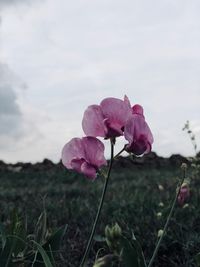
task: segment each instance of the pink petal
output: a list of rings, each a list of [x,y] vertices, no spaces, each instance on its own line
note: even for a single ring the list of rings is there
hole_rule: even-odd
[[[141,136],[140,138],[131,144],[129,145],[131,146],[126,147],[129,149],[126,149],[131,151],[129,152],[131,152],[138,156],[143,155],[145,152],[146,154],[148,149],[149,151],[149,146],[147,141],[145,137],[146,136]]]
[[[109,119],[104,119],[104,124],[107,130],[106,138],[115,137],[117,137],[123,135],[123,133],[122,128],[120,124],[116,122],[110,122]]]
[[[144,114],[143,107],[138,104],[134,105],[132,108],[133,114],[137,114],[142,115]]]
[[[132,111],[129,105],[130,104],[127,99],[124,101],[119,99],[113,98],[107,98],[103,100],[100,105],[101,106],[104,117],[109,120],[110,125],[114,125],[117,126],[118,129],[116,130],[121,131],[128,119],[131,115]]]
[[[64,147],[62,151],[62,161],[63,165],[69,169],[72,169],[71,162],[74,159],[79,159],[84,158],[84,150],[82,144],[82,140],[79,138],[73,138],[72,140],[67,143]]]
[[[101,141],[96,138],[92,137],[82,137],[85,154],[85,160],[90,164],[99,168],[100,167],[107,164],[106,160],[104,156],[104,145]]]
[[[81,172],[88,177],[93,179],[96,178],[96,169],[91,165],[86,162],[84,162],[81,166]]]
[[[129,107],[130,109],[131,107],[131,106],[129,98],[125,95],[124,97],[124,101]]]
[[[72,169],[80,173],[81,173],[81,165],[86,161],[83,159],[74,159],[71,161],[71,165]]]
[[[94,136],[94,137],[98,136],[105,137],[106,135],[106,129],[103,122],[104,118],[102,110],[100,106],[96,105],[92,105],[88,107],[84,113],[83,119],[82,122],[82,127],[85,134],[89,136]]]
[[[153,137],[150,129],[145,120],[143,116],[137,114],[133,114],[131,119],[129,119],[125,127],[124,132],[125,139],[129,141],[129,143],[127,146],[127,150],[132,150],[132,152],[138,155],[150,152],[151,148],[151,144],[153,143]]]
[[[153,137],[151,131],[144,118],[144,117],[141,116],[133,113],[132,118],[129,119],[125,127],[124,131],[124,135],[127,141],[131,142],[138,139],[139,138],[141,134],[146,136],[148,140],[152,145],[153,141]]]
[[[135,134],[135,124],[134,117],[132,117],[132,118],[128,120],[125,126],[124,131],[124,135],[125,139],[129,141],[130,145],[133,142]]]

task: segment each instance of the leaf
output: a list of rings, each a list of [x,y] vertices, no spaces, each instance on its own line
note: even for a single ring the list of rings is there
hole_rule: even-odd
[[[147,264],[146,263],[142,249],[140,245],[140,244],[135,237],[134,233],[132,233],[132,238],[131,242],[132,244],[135,248],[137,252],[139,260],[140,266],[141,267],[146,267]]]
[[[2,250],[4,249],[6,242],[6,235],[5,231],[4,226],[1,222],[0,224],[0,232],[1,236]]]
[[[6,242],[1,254],[0,255],[0,266],[9,267],[7,266],[12,266],[12,255],[16,253],[15,252],[19,250],[19,246],[20,248],[26,245],[25,241],[19,237],[14,235],[10,235],[6,237]]]
[[[99,235],[95,235],[93,239],[97,242],[105,242],[106,240],[107,239],[103,236]]]
[[[54,232],[46,242],[46,243],[42,245],[42,247],[45,252],[48,256],[51,261],[54,262],[54,258],[56,257],[56,253],[59,251],[62,239],[65,234],[67,229],[67,225],[64,225]],[[36,258],[37,266],[44,266],[38,263],[42,261],[41,255],[42,257],[41,253],[39,254],[38,254]]]
[[[51,262],[49,257],[46,252],[40,244],[35,241],[32,241],[36,246],[38,250],[41,255],[43,260],[46,267],[54,267]]]
[[[197,267],[200,267],[200,251],[194,258],[197,264]]]
[[[66,232],[68,225],[64,225],[54,232],[48,240],[43,246],[43,247],[47,252],[49,249],[49,247],[51,247],[51,251],[54,255],[54,252],[58,251],[60,248],[61,242]]]
[[[35,227],[35,238],[36,242],[40,243],[41,244],[45,242],[45,240],[47,229],[47,216],[45,208],[42,213],[40,215],[38,219],[37,223]]]
[[[131,243],[126,237],[122,236],[121,235],[120,244],[122,251],[122,260],[126,267],[146,267],[146,264],[143,255],[142,251],[140,248],[139,244],[136,239]]]

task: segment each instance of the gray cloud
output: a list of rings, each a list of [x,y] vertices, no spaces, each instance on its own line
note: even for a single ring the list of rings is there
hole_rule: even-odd
[[[0,134],[2,139],[2,135],[8,134],[13,137],[14,136],[16,137],[21,132],[21,128],[23,123],[23,115],[20,110],[20,108],[17,102],[18,96],[15,88],[25,88],[26,85],[21,83],[18,78],[12,70],[8,64],[0,61]],[[30,4],[33,0],[0,0],[0,27],[2,20],[2,12],[3,10],[17,4]],[[1,141],[0,146],[3,145]]]
[[[9,6],[10,5],[17,4],[22,2],[23,4],[23,2],[26,3],[30,1],[24,0],[0,0],[0,7]]]
[[[22,114],[21,114],[19,105],[17,103],[17,94],[14,88],[15,86],[15,79],[14,75],[7,65],[5,64],[0,63],[0,135],[3,134],[9,134],[13,135],[16,131],[18,129],[19,129],[22,122]]]

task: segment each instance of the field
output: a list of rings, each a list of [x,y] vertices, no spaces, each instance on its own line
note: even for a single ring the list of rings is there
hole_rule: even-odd
[[[100,177],[95,181],[91,181],[73,172],[69,172],[60,164],[54,164],[46,159],[43,163],[29,164],[6,165],[1,161],[0,166],[0,199],[1,221],[4,225],[9,225],[9,216],[15,208],[20,217],[27,220],[29,232],[33,232],[39,216],[43,209],[44,201],[47,214],[49,231],[63,225],[68,224],[67,232],[64,238],[61,250],[62,256],[58,255],[57,266],[77,266],[82,256],[98,205],[104,180]],[[187,160],[177,155],[167,159],[158,157],[153,153],[142,159],[119,158],[114,164],[103,209],[90,256],[89,267],[94,260],[99,248],[105,248],[99,252],[101,256],[109,252],[105,242],[101,242],[104,232],[105,226],[117,222],[127,236],[133,231],[141,244],[146,257],[149,261],[156,243],[158,230],[163,228],[169,209],[170,204],[175,194],[177,184],[182,175],[180,165]],[[167,267],[190,267],[195,266],[194,256],[200,251],[200,180],[194,180],[191,186],[191,196],[187,205],[183,207],[177,205],[167,232],[156,259],[154,266]],[[192,176],[190,167],[188,167],[188,176]]]

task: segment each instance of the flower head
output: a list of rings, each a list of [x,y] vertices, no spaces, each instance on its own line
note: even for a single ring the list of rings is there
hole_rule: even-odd
[[[130,117],[132,112],[131,108],[130,103],[127,97],[125,96],[124,101],[116,98],[107,98],[102,101],[99,105],[92,105],[88,107],[84,113],[82,124],[83,130],[86,135],[91,136],[97,137],[98,136],[107,138],[116,137],[123,135],[124,127],[127,121]]]
[[[178,202],[180,206],[183,206],[188,198],[190,197],[190,193],[188,184],[187,183],[183,183],[180,190],[178,197]]]
[[[99,140],[93,137],[83,137],[82,139],[78,138],[74,138],[65,145],[62,151],[62,162],[65,167],[69,169],[72,169],[76,171],[85,175],[90,178],[96,178],[96,175],[98,170],[101,166],[106,165],[106,160],[104,156],[104,147],[103,143]]]
[[[127,122],[125,126],[124,133],[125,139],[129,141],[129,145],[128,143],[125,148],[127,152],[131,152],[138,156],[141,155],[148,153],[152,150],[151,149],[153,141],[153,136],[149,127],[145,120],[145,118],[143,114],[143,110],[142,106],[138,105],[134,105],[132,108],[132,115]]]

